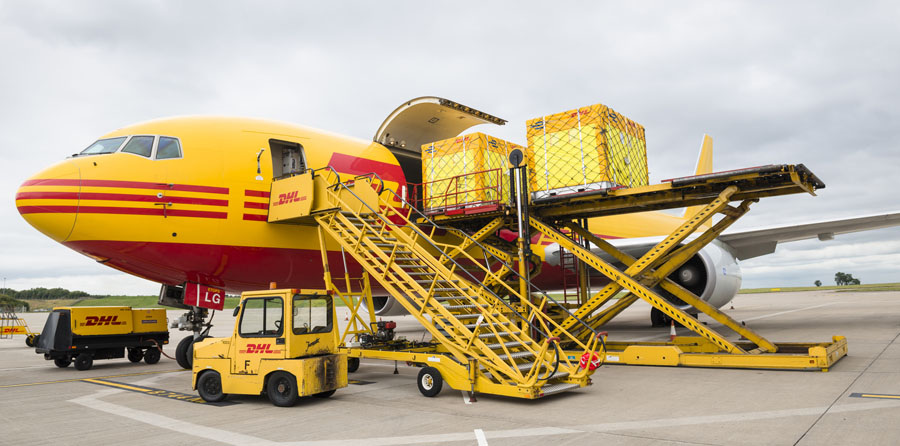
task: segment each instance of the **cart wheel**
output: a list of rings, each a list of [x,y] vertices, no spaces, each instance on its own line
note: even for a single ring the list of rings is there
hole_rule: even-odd
[[[26,336],[25,342],[26,346],[30,347],[34,347],[36,339],[35,335],[31,334]]]
[[[312,396],[319,398],[328,398],[332,396],[336,391],[336,388],[332,390],[315,394]]]
[[[58,357],[60,358],[55,358],[54,361],[55,365],[60,368],[64,368],[68,367],[71,363],[71,358],[67,357]]]
[[[438,370],[432,367],[424,367],[419,373],[417,383],[419,391],[426,397],[435,397],[442,389],[443,380]]]
[[[76,369],[82,371],[89,370],[92,366],[93,358],[91,354],[85,353],[81,353],[76,357],[74,361],[74,365]]]
[[[351,358],[348,358],[348,372],[351,373],[355,372],[359,369],[360,363],[360,358],[353,357],[349,357]]]
[[[282,371],[277,371],[272,374],[268,381],[267,390],[267,395],[270,400],[275,406],[284,407],[290,407],[295,405],[299,399],[296,382],[296,378],[292,374]]]
[[[179,365],[180,366],[185,369],[192,369],[193,353],[193,345],[194,343],[193,336],[189,336],[182,339],[178,344],[176,348],[176,360]],[[197,341],[197,342],[206,338],[201,336]]]
[[[227,395],[223,393],[220,374],[217,372],[209,369],[201,374],[197,384],[197,390],[203,400],[209,402],[218,402],[224,400]]]
[[[159,362],[161,354],[159,349],[155,347],[152,347],[147,349],[144,353],[144,358],[143,358],[146,363],[151,365]]]
[[[143,359],[144,355],[142,351],[138,348],[128,348],[127,357],[130,362],[134,363],[138,363]]]

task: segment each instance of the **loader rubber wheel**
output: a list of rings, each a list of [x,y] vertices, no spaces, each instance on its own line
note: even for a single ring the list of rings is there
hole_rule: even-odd
[[[317,398],[328,398],[332,396],[336,391],[336,388],[332,390],[323,392],[312,395]]]
[[[228,395],[223,393],[220,373],[212,370],[208,370],[201,374],[197,384],[197,389],[199,394],[204,401],[211,402],[219,402],[224,400]]]
[[[348,373],[352,373],[357,371],[359,369],[360,363],[360,358],[353,357],[349,357],[351,358],[348,358]]]
[[[438,370],[432,367],[425,367],[419,372],[417,382],[419,391],[426,397],[435,397],[442,389],[443,380]]]
[[[138,363],[143,359],[144,355],[140,349],[136,348],[128,348],[127,355],[128,360],[133,363]]]
[[[35,345],[36,340],[36,336],[34,335],[27,335],[25,342],[26,346],[30,347],[34,347]]]
[[[152,347],[147,349],[144,353],[144,357],[143,358],[145,362],[149,365],[155,364],[159,362],[161,355],[160,349],[156,347]]]
[[[177,364],[185,369],[192,369],[193,355],[193,348],[194,340],[193,335],[189,335],[181,340],[176,347],[175,355]],[[202,336],[199,340],[203,340]]]
[[[299,399],[296,379],[292,374],[282,371],[277,371],[272,374],[268,381],[267,388],[267,396],[274,405],[280,407],[290,407],[295,405]]]
[[[68,357],[64,357],[62,358],[55,358],[54,361],[55,365],[60,368],[64,368],[68,367],[71,363],[72,362],[70,358]]]
[[[88,370],[92,367],[93,359],[92,355],[85,353],[81,353],[75,358],[74,363],[74,367],[78,370],[83,371]]]

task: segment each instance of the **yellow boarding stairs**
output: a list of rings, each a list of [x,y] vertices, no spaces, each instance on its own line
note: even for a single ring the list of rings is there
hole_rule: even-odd
[[[269,222],[318,225],[327,288],[338,291],[331,280],[326,251],[326,236],[334,241],[431,333],[434,347],[397,351],[349,349],[350,356],[408,361],[433,367],[450,386],[459,390],[524,398],[537,398],[589,385],[591,375],[604,354],[602,334],[595,334],[586,341],[577,338],[543,313],[549,295],[537,306],[505,282],[503,278],[513,270],[508,265],[495,273],[467,253],[478,241],[467,236],[459,246],[435,242],[436,225],[427,234],[396,209],[398,196],[391,191],[381,191],[383,183],[374,174],[343,182],[331,168],[322,168],[299,176],[273,182],[272,195],[274,204],[281,192],[304,197],[289,209],[270,206]],[[584,351],[585,361],[574,361],[561,351],[560,341]],[[479,270],[482,281],[461,266],[460,261]],[[489,289],[497,286],[510,298],[508,302]],[[593,331],[582,322],[581,329]]]

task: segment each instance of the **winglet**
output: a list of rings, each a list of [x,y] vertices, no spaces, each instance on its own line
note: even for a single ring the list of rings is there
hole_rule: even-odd
[[[713,139],[708,135],[704,133],[695,172],[695,175],[699,175],[711,173],[713,172]],[[704,207],[702,206],[686,207],[682,218],[688,218],[692,216],[701,209]]]

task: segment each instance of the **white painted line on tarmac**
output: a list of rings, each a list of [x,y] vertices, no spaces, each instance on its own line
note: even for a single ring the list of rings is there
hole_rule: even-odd
[[[482,429],[475,429],[474,431],[478,446],[489,446],[486,438],[485,434]]]
[[[467,391],[461,391],[462,396],[463,400],[466,405],[471,405],[470,398]]]
[[[765,315],[742,319],[742,321],[749,321],[762,319],[781,315],[790,313],[812,309],[843,303],[844,302],[830,302],[832,303],[827,303],[813,306],[779,312]]]

